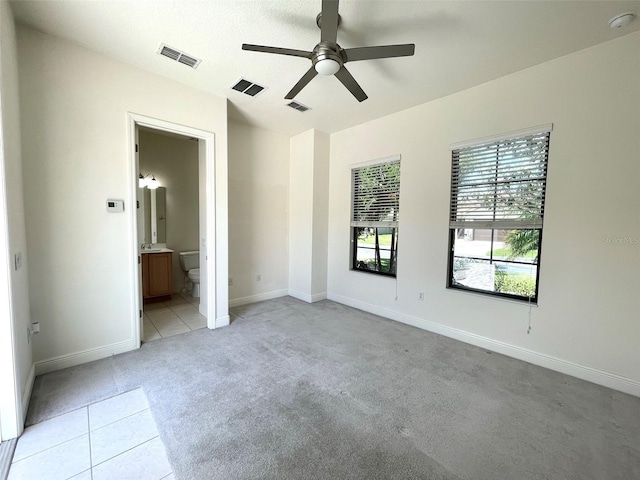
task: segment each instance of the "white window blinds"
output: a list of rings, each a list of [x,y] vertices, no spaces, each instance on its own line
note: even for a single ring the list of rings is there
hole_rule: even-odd
[[[450,222],[450,228],[534,229],[542,228],[545,196],[549,140],[550,131],[543,131],[538,133],[452,150],[452,176]]]
[[[400,159],[394,156],[394,159],[387,162],[364,166],[352,169],[352,206],[351,227],[397,227],[399,218]]]

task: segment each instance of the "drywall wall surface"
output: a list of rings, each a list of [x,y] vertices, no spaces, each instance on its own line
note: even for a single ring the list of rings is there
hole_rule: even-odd
[[[329,297],[397,319],[518,355],[580,375],[628,385],[628,391],[640,392],[640,295],[640,222],[638,218],[640,165],[640,33],[634,33],[441,99],[331,135],[328,285]],[[446,289],[451,158],[448,145],[552,122],[547,190],[538,306]],[[397,280],[349,270],[349,246],[350,164],[401,153],[401,209]],[[424,292],[424,301],[418,301],[418,292]]]
[[[327,286],[327,252],[329,185],[330,136],[323,131],[314,130],[313,191],[313,210],[312,259],[312,279],[311,291],[312,297],[319,298],[326,296]]]
[[[227,176],[226,99],[193,89],[51,36],[21,27],[17,29],[22,104],[24,177],[29,179],[25,186],[28,244],[33,271],[29,281],[32,317],[41,323],[42,331],[34,346],[34,360],[57,366],[132,348],[134,341],[132,313],[134,291],[132,279],[131,249],[134,241],[128,214],[106,212],[106,198],[125,199],[125,212],[132,208],[129,131],[128,112],[208,131],[215,133],[216,224],[220,241],[208,240],[216,246],[216,268],[226,267]],[[226,316],[227,297],[218,302],[217,316]]]
[[[290,138],[290,191],[289,202],[290,208],[289,231],[289,286],[290,294],[299,298],[311,301],[312,281],[313,209],[314,141],[316,136],[313,129]]]
[[[289,262],[289,137],[237,122],[228,123],[229,143],[229,275],[233,284],[229,286],[230,304],[252,302],[286,294],[288,288]]]
[[[139,162],[140,172],[145,175],[150,173],[154,175],[160,186],[166,189],[166,247],[173,250],[173,292],[180,292],[185,286],[185,276],[179,265],[179,252],[199,250],[199,167],[198,140],[185,137],[171,136],[142,129],[139,133]]]
[[[0,164],[0,223],[0,277],[0,289],[2,297],[0,301],[0,329],[3,371],[2,382],[2,412],[7,414],[5,403],[6,388],[14,390],[15,386],[6,384],[14,380],[3,375],[11,375],[12,365],[15,369],[17,389],[12,395],[19,400],[12,410],[11,419],[1,418],[4,437],[8,438],[7,427],[15,431],[10,436],[17,436],[21,431],[22,422],[15,419],[22,415],[22,397],[28,396],[31,389],[32,349],[27,332],[31,322],[30,317],[28,281],[28,265],[30,261],[27,247],[23,193],[23,187],[18,72],[16,36],[13,16],[8,2],[2,1],[0,7],[0,105],[1,109],[0,132],[1,157]],[[20,255],[20,262],[16,264],[16,255]]]

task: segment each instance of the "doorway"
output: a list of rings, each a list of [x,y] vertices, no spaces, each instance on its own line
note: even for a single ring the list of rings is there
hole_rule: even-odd
[[[139,184],[137,200],[137,226],[138,238],[141,245],[143,306],[143,326],[142,343],[203,328],[206,324],[207,290],[200,291],[200,256],[204,254],[206,231],[200,231],[200,215],[206,218],[206,195],[200,195],[199,168],[199,139],[155,129],[138,126],[137,132]],[[200,302],[204,307],[200,312]]]
[[[227,264],[218,260],[222,254],[226,256],[227,243],[215,236],[226,234],[226,216],[218,217],[216,213],[218,190],[215,180],[216,166],[214,152],[214,133],[136,114],[129,113],[131,184],[131,198],[136,202],[140,175],[154,172],[140,172],[139,154],[135,146],[139,144],[138,134],[141,129],[162,135],[187,137],[197,144],[198,162],[198,243],[200,274],[200,293],[198,310],[206,319],[206,326],[211,329],[229,324],[227,292],[220,289],[220,283],[217,279],[227,277]],[[144,325],[141,270],[142,266],[141,246],[144,240],[138,231],[138,208],[130,208],[129,212],[132,253],[132,283],[134,293],[132,303],[132,330],[135,344],[139,347],[142,342]]]

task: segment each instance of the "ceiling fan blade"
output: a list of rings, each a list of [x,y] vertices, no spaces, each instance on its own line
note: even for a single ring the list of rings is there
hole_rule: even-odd
[[[360,102],[365,101],[368,97],[354,78],[346,68],[343,65],[335,75],[340,81],[356,98]]]
[[[293,56],[306,58],[310,59],[313,54],[313,52],[292,49],[278,47],[274,47],[258,45],[246,44],[242,44],[242,50],[246,50],[260,52],[276,54]]]
[[[338,10],[339,4],[338,0],[322,0],[321,23],[321,40],[333,43],[337,43],[337,32],[339,19]]]
[[[313,66],[303,75],[303,76],[298,82],[285,97],[285,99],[293,99],[317,74],[317,72]]]
[[[346,55],[346,62],[354,61],[386,58],[408,56],[414,55],[415,49],[415,44],[401,44],[399,45],[373,46],[367,47],[362,47],[345,49],[343,50]]]

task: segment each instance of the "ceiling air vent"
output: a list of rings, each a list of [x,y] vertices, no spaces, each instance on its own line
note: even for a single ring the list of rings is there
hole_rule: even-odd
[[[201,60],[193,57],[181,51],[168,46],[162,43],[159,48],[157,53],[171,59],[195,69],[201,62]]]
[[[231,89],[241,92],[245,94],[253,97],[257,95],[265,89],[263,86],[256,84],[245,79],[242,78],[232,86]]]
[[[301,112],[304,112],[311,109],[310,108],[304,105],[294,101],[291,102],[286,105]]]

